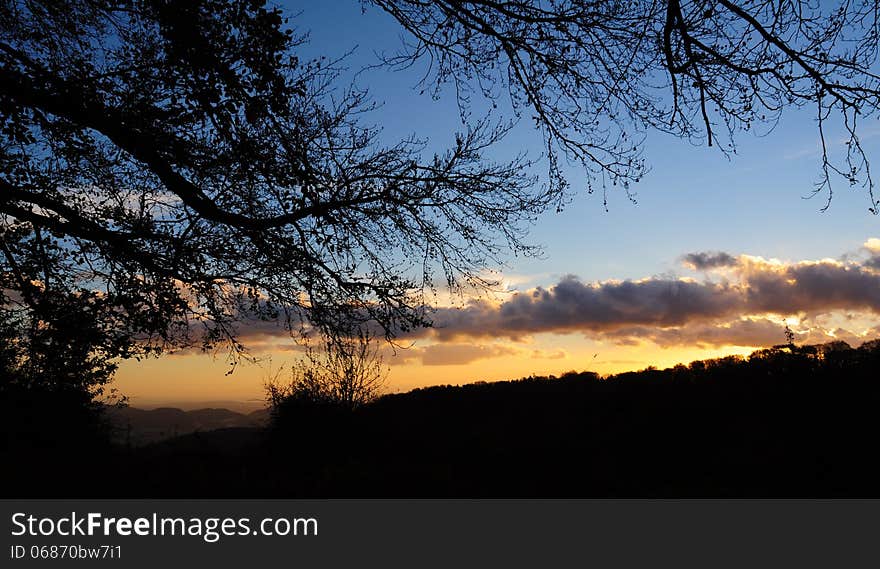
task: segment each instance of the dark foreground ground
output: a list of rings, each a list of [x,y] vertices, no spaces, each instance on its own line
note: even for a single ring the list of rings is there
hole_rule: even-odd
[[[385,397],[353,412],[295,402],[279,408],[268,428],[234,428],[196,433],[140,447],[100,442],[100,426],[77,427],[77,418],[66,418],[63,406],[48,409],[44,403],[5,402],[6,458],[2,461],[5,497],[569,497],[700,497],[704,496],[803,497],[880,497],[880,341],[853,350],[843,344],[759,351],[748,358],[725,358],[662,370],[646,370],[602,379],[588,373],[459,387],[436,387]]]

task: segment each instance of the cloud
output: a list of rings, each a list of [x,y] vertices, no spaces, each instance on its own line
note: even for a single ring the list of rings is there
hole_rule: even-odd
[[[484,359],[518,355],[522,352],[514,347],[499,345],[447,344],[433,344],[422,348],[410,348],[411,353],[405,354],[407,360],[418,358],[422,364],[428,366],[463,365]]]
[[[864,262],[865,266],[875,269],[880,270],[880,239],[872,238],[866,241],[863,247],[868,253],[870,257]]]
[[[708,270],[723,267],[731,267],[736,266],[738,262],[736,257],[724,252],[696,252],[682,256],[682,263],[696,270]]]
[[[564,333],[607,330],[629,325],[673,326],[683,324],[692,319],[704,319],[732,313],[742,308],[744,298],[741,290],[726,283],[702,283],[681,279],[650,279],[635,281],[584,283],[573,276],[568,276],[549,289],[539,288],[516,294],[502,303],[493,303],[483,300],[472,302],[464,308],[446,308],[438,310],[433,316],[435,324],[433,333],[440,341],[464,337],[505,337],[516,340],[535,333],[550,332]]]
[[[398,351],[396,355],[396,361],[390,358],[390,362],[399,365],[403,364],[420,363],[427,366],[464,365],[480,360],[507,357],[518,357],[526,355],[532,359],[558,360],[567,358],[568,354],[564,349],[548,350],[537,349],[529,350],[510,345],[496,344],[481,345],[472,343],[437,343],[421,347],[417,346]]]
[[[646,339],[662,345],[726,345],[759,346],[783,342],[781,317],[797,315],[813,315],[844,311],[880,315],[880,274],[872,268],[871,261],[845,262],[830,259],[789,263],[744,255],[715,252],[690,254],[682,258],[691,266],[701,268],[729,267],[723,280],[697,280],[671,277],[655,277],[632,281],[610,281],[587,283],[570,274],[549,288],[540,287],[513,295],[503,302],[473,301],[462,308],[442,308],[434,314],[435,327],[429,334],[441,342],[461,341],[465,338],[504,338],[520,340],[539,333],[580,333],[597,338],[613,338],[617,344],[635,344]],[[812,335],[823,342],[834,339],[833,330]],[[880,252],[880,240],[871,240],[865,247],[876,245]]]
[[[685,345],[700,346],[713,345],[764,346],[784,342],[782,318],[798,316],[800,321],[811,320],[796,331],[798,341],[827,341],[845,336],[851,339],[864,338],[864,334],[835,329],[816,319],[817,315],[855,313],[875,320],[880,309],[880,239],[869,239],[863,247],[871,256],[865,259],[786,262],[717,251],[685,254],[681,260],[692,268],[708,272],[703,281],[664,275],[637,280],[585,282],[570,274],[551,286],[512,293],[502,299],[473,299],[461,307],[439,307],[431,315],[435,326],[400,334],[401,339],[428,339],[432,345],[416,347],[406,359],[417,358],[425,365],[460,365],[487,358],[531,354],[521,348],[473,342],[505,339],[521,342],[538,333],[577,334],[622,345],[636,345],[647,340],[662,346]],[[268,343],[279,332],[263,321],[249,329],[246,323],[240,327],[242,339]],[[549,359],[552,355],[531,355]]]
[[[670,328],[633,327],[620,329],[606,334],[606,338],[615,341],[620,338],[627,344],[636,339],[652,342],[662,347],[677,347],[682,346],[702,348],[724,346],[739,346],[754,347],[781,344],[785,342],[785,323],[764,318],[742,318],[733,320],[713,322]],[[795,341],[802,344],[807,338],[809,333],[795,331]],[[825,342],[835,338],[826,335],[818,342]]]
[[[543,350],[533,350],[530,356],[533,359],[546,359],[553,360],[564,359],[568,357],[568,353],[564,350],[560,349],[551,351]]]
[[[866,310],[880,314],[880,275],[859,264],[826,260],[817,262],[804,262],[781,266],[760,261],[751,262],[743,272],[746,300],[745,309],[752,313],[767,312],[782,314],[794,314],[800,312],[827,312],[833,310]]]

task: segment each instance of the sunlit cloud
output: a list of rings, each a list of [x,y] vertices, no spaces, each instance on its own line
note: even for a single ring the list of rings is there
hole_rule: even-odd
[[[583,282],[575,276],[566,276],[554,285],[517,293],[501,303],[475,299],[463,308],[442,308],[435,312],[433,329],[416,333],[440,342],[459,342],[466,338],[502,338],[522,340],[539,333],[580,333],[598,339],[612,339],[615,343],[634,345],[646,340],[661,345],[713,345],[763,346],[781,342],[786,322],[798,324],[807,317],[846,311],[876,318],[880,311],[880,274],[874,270],[875,255],[861,262],[830,259],[790,262],[747,255],[735,255],[725,252],[700,252],[683,255],[682,260],[686,267],[707,272],[705,281],[669,276],[622,281]],[[795,331],[796,340],[828,341],[845,337],[851,340],[865,339],[865,334],[840,328],[824,329],[806,327]],[[870,239],[863,247],[870,252],[880,251],[880,239]]]
[[[465,299],[457,306],[441,305],[432,312],[433,327],[402,333],[400,340],[416,343],[400,361],[419,362],[425,365],[460,365],[486,359],[517,356],[544,359],[565,358],[565,354],[546,354],[528,346],[537,334],[576,334],[621,346],[634,346],[649,342],[661,347],[680,346],[766,346],[783,342],[785,325],[790,325],[798,342],[855,341],[870,339],[880,307],[880,238],[866,240],[859,258],[788,261],[720,251],[685,253],[680,259],[684,267],[702,273],[702,280],[668,274],[635,280],[585,282],[573,275],[567,275],[551,286],[516,291],[513,284],[526,278],[499,279],[506,294]],[[276,322],[258,321],[240,324],[239,333],[245,344],[265,351],[292,342],[288,332]],[[861,320],[858,326],[843,320]]]
[[[423,348],[416,348],[415,353],[419,358],[422,365],[432,366],[443,365],[462,365],[471,363],[477,360],[518,355],[520,351],[509,346],[497,345],[451,344],[434,344]]]
[[[871,238],[864,244],[863,248],[868,252],[869,256],[864,262],[865,266],[876,270],[880,270],[880,239],[875,238]]]
[[[558,350],[532,350],[530,357],[533,359],[552,360],[559,360],[568,358],[569,356],[568,351],[560,349]]]

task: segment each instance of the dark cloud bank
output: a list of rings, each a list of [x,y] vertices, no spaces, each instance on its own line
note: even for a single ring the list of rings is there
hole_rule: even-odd
[[[474,301],[462,308],[441,308],[434,315],[435,328],[417,333],[445,341],[467,338],[502,338],[517,339],[537,333],[579,333],[624,343],[646,338],[662,345],[689,344],[760,346],[783,341],[781,317],[812,315],[841,311],[880,314],[880,273],[876,254],[861,262],[818,261],[783,264],[746,256],[734,257],[726,252],[688,254],[681,259],[686,266],[702,271],[724,269],[713,279],[698,280],[661,277],[638,280],[586,283],[569,275],[553,286],[515,294],[504,302]],[[825,339],[806,329],[800,336],[820,340]]]
[[[469,361],[502,355],[499,347],[464,346],[476,339],[520,340],[539,333],[576,333],[625,345],[648,340],[662,346],[680,345],[717,346],[726,345],[765,346],[784,342],[782,318],[797,317],[803,322],[794,330],[798,341],[816,343],[840,338],[854,343],[867,338],[864,329],[858,334],[841,329],[833,330],[815,326],[815,316],[836,313],[868,315],[869,321],[880,314],[880,240],[871,239],[857,260],[831,260],[782,263],[744,255],[737,256],[724,252],[698,252],[681,256],[682,265],[698,272],[702,280],[664,276],[631,281],[582,282],[575,276],[566,276],[553,286],[515,293],[502,303],[476,299],[459,308],[438,308],[433,314],[434,327],[400,334],[401,340],[423,338],[457,346],[439,347],[422,354],[427,362]],[[242,326],[241,333],[245,343],[269,344],[285,332],[276,322]],[[868,335],[880,333],[875,319]]]

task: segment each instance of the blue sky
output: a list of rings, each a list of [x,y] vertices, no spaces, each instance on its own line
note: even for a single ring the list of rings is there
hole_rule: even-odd
[[[867,211],[869,204],[864,193],[838,180],[831,209],[821,214],[825,196],[805,200],[819,174],[816,125],[810,110],[793,110],[784,116],[779,126],[769,136],[739,135],[737,154],[730,160],[714,148],[700,147],[664,134],[649,133],[644,152],[652,172],[634,188],[639,202],[633,205],[620,190],[610,192],[608,213],[603,209],[601,196],[577,192],[573,201],[560,215],[549,211],[530,231],[532,241],[544,245],[544,259],[512,259],[508,271],[517,274],[544,275],[548,284],[557,276],[572,273],[588,280],[636,278],[680,269],[677,259],[682,254],[696,250],[719,250],[795,260],[835,257],[858,246],[877,233],[880,219]],[[401,47],[407,35],[387,14],[369,5],[363,13],[360,3],[349,0],[333,0],[325,2],[282,4],[300,30],[310,32],[310,43],[302,49],[304,55],[340,56],[354,49],[346,64],[351,74],[378,61],[376,53],[393,53]],[[399,71],[377,69],[361,72],[355,80],[384,105],[370,118],[382,127],[389,142],[414,133],[440,147],[452,139],[451,125],[461,125],[451,91],[434,100],[416,88],[425,66]],[[541,155],[541,135],[526,125],[520,125],[496,151],[499,159],[523,149],[535,156]],[[585,186],[583,172],[574,166],[567,169],[573,189]],[[878,125],[865,124],[865,145],[869,152],[878,147],[872,135]]]
[[[652,171],[634,188],[639,204],[632,204],[621,191],[611,191],[606,212],[600,196],[578,192],[563,213],[546,212],[530,230],[530,241],[545,246],[542,259],[511,258],[504,272],[524,294],[497,305],[473,304],[460,313],[441,313],[453,324],[445,333],[416,337],[412,349],[391,356],[390,392],[422,385],[503,379],[586,368],[605,373],[750,351],[782,341],[785,322],[793,324],[798,341],[816,343],[841,338],[855,344],[880,334],[880,239],[880,217],[868,213],[869,201],[862,189],[850,189],[839,179],[831,208],[822,214],[825,196],[806,199],[820,173],[816,125],[810,110],[787,111],[777,129],[765,138],[743,133],[738,139],[738,154],[729,159],[715,149],[650,132],[643,151]],[[435,100],[415,88],[425,68],[417,66],[404,71],[381,69],[357,72],[378,62],[375,52],[393,52],[403,45],[402,29],[384,13],[351,0],[286,4],[299,30],[310,32],[310,43],[299,50],[302,57],[339,57],[349,52],[344,80],[355,80],[384,105],[366,119],[380,126],[389,145],[414,133],[440,150],[450,143],[461,124],[453,95],[447,91]],[[173,356],[137,363],[125,362],[120,370],[118,385],[138,405],[192,401],[244,401],[261,405],[263,380],[291,357],[290,338],[245,333],[245,340],[267,364],[244,366],[226,378],[227,363],[206,355]],[[523,150],[536,157],[541,153],[541,135],[523,123],[494,152],[499,161]],[[734,261],[709,271],[692,271],[682,264],[682,255],[699,251],[724,251]],[[863,122],[863,144],[870,156],[880,156],[880,124]],[[586,187],[583,172],[573,166],[566,170],[573,189]],[[829,130],[829,141],[842,141],[842,134]],[[544,297],[532,296],[533,287],[543,287]],[[853,253],[862,260],[840,262]],[[523,318],[534,323],[532,331],[522,324]],[[607,326],[602,317],[619,318]]]

